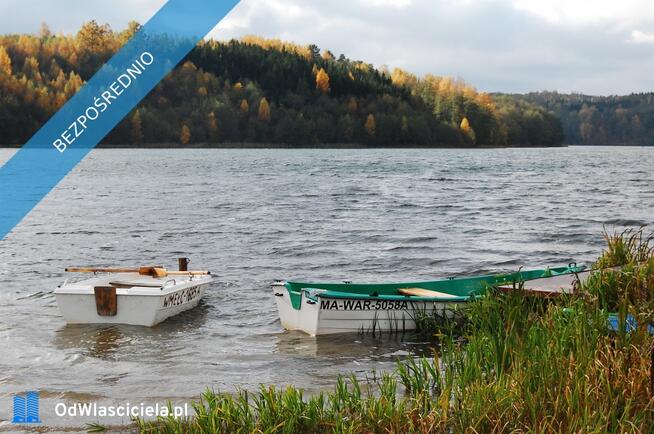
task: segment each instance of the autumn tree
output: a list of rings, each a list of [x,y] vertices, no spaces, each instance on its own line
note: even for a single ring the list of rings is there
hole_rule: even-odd
[[[599,125],[601,122],[601,117],[598,109],[594,105],[590,106],[584,104],[579,111],[579,128],[582,141],[583,144],[597,144],[598,138]]]
[[[316,88],[324,93],[329,93],[330,89],[330,78],[326,71],[322,67],[318,72],[316,76]]]
[[[39,61],[35,57],[29,56],[25,60],[22,70],[23,74],[34,82],[38,83],[42,81],[42,78],[40,72],[40,68]]]
[[[271,117],[270,106],[266,98],[265,97],[261,99],[258,110],[258,119],[264,122],[269,122]]]
[[[136,144],[140,144],[143,142],[143,138],[142,123],[141,119],[140,110],[137,109],[131,119],[131,135],[132,143]]]
[[[4,46],[0,45],[0,74],[3,74],[7,76],[12,76],[12,62]]]
[[[243,114],[245,114],[249,113],[249,104],[247,100],[248,99],[242,99],[241,103],[240,104],[240,109]]]
[[[186,125],[184,124],[181,129],[180,135],[179,139],[181,144],[185,145],[189,144],[189,143],[191,139],[191,133],[190,128]]]
[[[113,32],[108,24],[100,25],[95,20],[91,20],[83,25],[77,35],[77,40],[82,48],[89,51],[102,51],[109,47],[110,43],[113,38]]]
[[[471,141],[472,143],[476,143],[476,135],[474,130],[471,126],[467,117],[464,117],[462,121],[461,120],[460,128],[464,133]]]
[[[210,112],[207,118],[207,124],[209,140],[210,142],[214,143],[218,142],[218,125],[216,117],[214,112]]]
[[[392,73],[391,76],[394,85],[399,86],[414,87],[417,85],[418,81],[417,77],[413,74],[407,72],[399,68],[395,68]]]
[[[127,28],[121,32],[120,32],[118,36],[118,40],[123,44],[130,40],[142,27],[141,24],[136,21],[130,21]]]
[[[371,114],[369,114],[366,120],[364,127],[367,134],[370,138],[371,138],[375,137],[376,131],[376,121],[374,116],[371,112]]]

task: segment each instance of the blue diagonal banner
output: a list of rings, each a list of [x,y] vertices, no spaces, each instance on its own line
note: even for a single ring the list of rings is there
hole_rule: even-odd
[[[4,238],[134,107],[135,107],[241,0],[169,0],[134,36],[120,51],[116,54],[0,169],[0,239]]]

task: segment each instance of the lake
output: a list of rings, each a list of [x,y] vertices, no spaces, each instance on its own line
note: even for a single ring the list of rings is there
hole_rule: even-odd
[[[51,415],[50,403],[60,400],[97,402],[186,400],[197,397],[206,387],[229,392],[238,387],[254,389],[260,384],[292,384],[313,392],[332,387],[338,375],[391,369],[398,358],[429,351],[429,345],[410,337],[375,338],[357,335],[316,338],[281,330],[269,283],[276,279],[379,281],[416,280],[593,261],[603,249],[602,230],[651,225],[654,221],[654,148],[574,147],[551,149],[411,150],[94,150],[0,245],[0,343],[0,419],[8,420],[12,394],[29,390],[41,390],[44,419]],[[178,256],[190,256],[192,269],[211,269],[218,278],[198,308],[151,329],[128,327],[65,326],[51,291],[66,278],[62,270],[68,266],[127,266],[161,264],[174,268]],[[0,149],[0,162],[4,162],[15,150]]]

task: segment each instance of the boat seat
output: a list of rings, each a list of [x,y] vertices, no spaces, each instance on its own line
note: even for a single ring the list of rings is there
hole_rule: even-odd
[[[448,298],[457,299],[461,297],[456,295],[425,289],[423,288],[399,288],[398,291],[402,295],[419,297],[442,298]]]
[[[109,285],[118,288],[122,288],[124,289],[137,287],[150,288],[160,288],[163,286],[160,284],[152,284],[136,282],[128,282],[112,281],[114,282],[109,282]]]

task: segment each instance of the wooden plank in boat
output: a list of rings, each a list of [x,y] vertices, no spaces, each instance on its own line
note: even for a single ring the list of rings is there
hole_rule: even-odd
[[[117,288],[131,288],[135,287],[152,288],[161,288],[162,284],[152,284],[136,282],[126,282],[114,281],[109,283],[109,286],[110,285]]]
[[[403,295],[421,297],[440,298],[444,298],[455,299],[459,296],[421,288],[401,288],[397,291]]]

